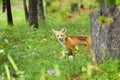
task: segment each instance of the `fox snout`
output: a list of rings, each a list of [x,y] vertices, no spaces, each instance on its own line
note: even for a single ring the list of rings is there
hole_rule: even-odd
[[[63,39],[62,38],[58,38],[59,40],[59,41],[63,42]]]

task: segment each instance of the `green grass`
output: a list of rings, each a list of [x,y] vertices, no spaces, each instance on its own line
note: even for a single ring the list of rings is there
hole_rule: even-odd
[[[89,23],[89,15],[82,15],[73,21],[68,20],[70,21],[63,20],[59,14],[60,13],[48,14],[46,17],[46,24],[42,25],[41,23],[38,29],[29,28],[29,27],[25,20],[24,15],[23,9],[13,9],[13,14],[14,26],[12,27],[7,25],[6,18],[6,14],[4,13],[0,13],[0,50],[4,49],[4,53],[6,54],[10,54],[13,58],[15,62],[19,69],[19,70],[24,71],[24,76],[25,80],[69,80],[71,76],[79,73],[79,75],[82,79],[83,80],[118,80],[120,77],[120,69],[119,71],[120,66],[119,65],[120,61],[118,60],[111,60],[111,59],[107,61],[103,64],[98,66],[105,71],[92,70],[88,68],[88,67],[91,62],[91,57],[89,53],[87,52],[83,46],[79,47],[79,49],[74,49],[75,57],[76,58],[70,59],[68,58],[67,54],[67,50],[62,47],[58,42],[55,37],[51,29],[55,29],[59,30],[65,26],[67,30],[66,34],[69,35],[79,35],[85,34],[89,35],[90,34]],[[6,70],[5,72],[4,64],[8,64],[9,66],[10,72],[16,73],[15,72],[12,66],[6,56],[2,53],[0,53],[0,73],[4,73],[6,76]],[[56,71],[58,75],[57,76],[51,75],[46,72],[49,70],[54,70]],[[62,51],[67,56],[63,57],[62,58]],[[8,40],[8,44],[3,40],[7,39]],[[92,71],[92,74],[88,74],[91,73]]]

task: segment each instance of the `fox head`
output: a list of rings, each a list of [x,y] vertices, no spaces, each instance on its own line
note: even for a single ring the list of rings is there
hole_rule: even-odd
[[[55,29],[52,30],[54,33],[56,37],[60,43],[64,44],[65,42],[66,34],[65,36],[66,29],[64,28],[62,28],[61,31],[53,30]]]

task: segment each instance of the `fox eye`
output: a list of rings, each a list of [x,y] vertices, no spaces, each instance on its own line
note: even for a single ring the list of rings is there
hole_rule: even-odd
[[[61,36],[63,36],[62,34]]]
[[[55,35],[58,37],[60,35]]]

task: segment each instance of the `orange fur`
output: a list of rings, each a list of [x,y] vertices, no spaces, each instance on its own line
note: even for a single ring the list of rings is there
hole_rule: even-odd
[[[69,53],[69,55],[73,55],[72,48],[74,48],[76,46],[81,46],[82,45],[87,46],[87,50],[91,53],[92,53],[91,48],[91,37],[87,35],[81,36],[66,36],[65,34],[66,30],[64,27],[61,31],[53,30],[53,31],[56,36],[56,37],[61,44],[65,47],[66,47]]]

